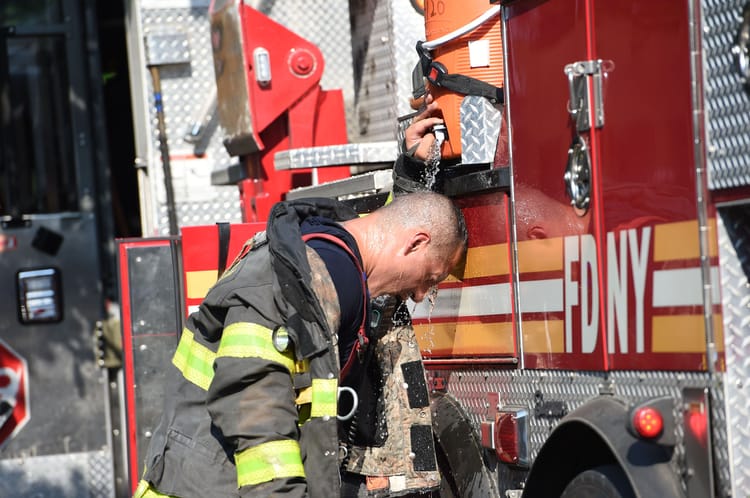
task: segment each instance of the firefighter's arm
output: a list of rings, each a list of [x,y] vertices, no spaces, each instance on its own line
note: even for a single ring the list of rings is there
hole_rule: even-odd
[[[405,130],[403,147],[406,152],[400,155],[394,164],[393,173],[393,190],[395,194],[425,190],[429,189],[425,183],[425,162],[435,141],[435,137],[431,130],[435,125],[443,123],[437,103],[428,99],[428,103],[424,110],[414,117],[409,127]]]
[[[230,309],[214,365],[215,373],[207,395],[207,408],[214,424],[231,446],[235,461],[240,496],[260,497],[280,494],[291,497],[306,497],[306,481],[298,442],[297,413],[290,372],[294,365],[292,352],[280,354],[272,345],[272,329],[258,324],[259,317],[238,307]]]
[[[413,118],[411,123],[404,133],[404,147],[407,155],[421,161],[425,161],[429,156],[431,147],[435,140],[435,136],[432,132],[433,127],[444,122],[441,116],[441,112],[437,103],[428,98],[427,104],[423,110]]]

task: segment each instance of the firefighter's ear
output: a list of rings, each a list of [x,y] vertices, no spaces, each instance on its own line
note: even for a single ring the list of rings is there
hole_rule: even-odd
[[[414,253],[427,248],[431,240],[430,236],[428,233],[420,231],[413,234],[410,238],[406,247],[405,254]]]

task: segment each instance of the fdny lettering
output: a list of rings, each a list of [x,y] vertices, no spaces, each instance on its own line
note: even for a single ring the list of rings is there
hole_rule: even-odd
[[[632,229],[606,233],[606,272],[607,340],[609,353],[628,353],[629,306],[633,306],[635,311],[635,352],[644,353],[644,324],[645,320],[644,299],[646,284],[648,256],[650,251],[652,231],[651,227],[645,227],[640,230]],[[596,348],[599,337],[598,332],[600,311],[599,306],[599,281],[596,244],[593,235],[585,234],[581,236],[569,236],[564,239],[564,286],[565,352],[573,352],[573,317],[576,310],[580,317],[581,353],[592,353]],[[631,288],[635,303],[628,303]],[[579,272],[574,272],[574,264],[578,264]]]

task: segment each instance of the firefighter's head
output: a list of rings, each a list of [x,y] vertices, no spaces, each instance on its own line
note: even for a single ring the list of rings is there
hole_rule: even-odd
[[[362,256],[371,297],[388,294],[420,301],[458,265],[465,253],[467,245],[467,233],[463,215],[447,197],[431,192],[421,192],[399,196],[391,203],[364,217],[346,222],[345,226],[356,238]]]

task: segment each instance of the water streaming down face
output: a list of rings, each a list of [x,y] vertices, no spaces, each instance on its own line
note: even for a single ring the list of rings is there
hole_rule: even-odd
[[[436,284],[435,286],[431,287],[425,298],[429,304],[427,315],[427,333],[425,337],[426,341],[425,343],[420,343],[421,349],[427,352],[431,352],[432,350],[434,330],[431,321],[431,316],[436,304],[439,288]],[[420,303],[413,302],[413,306],[411,312],[412,315]]]
[[[440,134],[436,134],[436,139],[431,145],[427,158],[425,160],[425,167],[422,174],[422,182],[427,190],[432,190],[435,185],[441,159],[441,147],[444,140],[444,135]],[[425,296],[429,303],[428,320],[428,330],[430,333],[428,340],[431,344],[424,344],[420,346],[426,351],[431,351],[432,338],[431,338],[433,330],[431,322],[431,314],[435,307],[435,301],[437,297],[438,287],[434,285]],[[415,310],[418,303],[415,302],[412,312]]]

